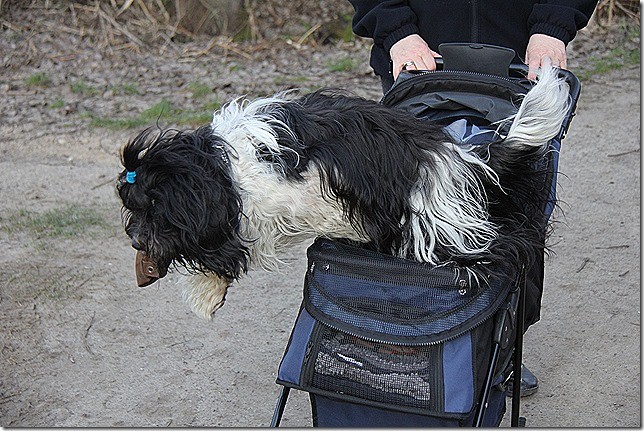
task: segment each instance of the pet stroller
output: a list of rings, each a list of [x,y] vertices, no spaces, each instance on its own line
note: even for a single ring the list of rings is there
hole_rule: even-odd
[[[370,427],[401,426],[431,427],[454,426],[498,426],[505,414],[506,384],[510,378],[520,381],[523,332],[526,326],[538,321],[543,279],[543,262],[523,262],[520,270],[501,268],[484,284],[469,276],[467,268],[451,265],[436,266],[398,258],[355,247],[349,243],[318,238],[308,250],[308,269],[305,277],[303,302],[278,371],[277,383],[282,386],[271,426],[279,426],[290,390],[294,388],[309,392],[314,426]],[[489,143],[496,138],[498,122],[515,114],[521,97],[534,85],[525,78],[527,66],[510,65],[514,51],[487,45],[446,44],[439,47],[442,57],[435,72],[403,73],[382,100],[383,104],[408,111],[418,118],[439,122],[467,145]],[[554,207],[558,150],[573,116],[580,89],[579,81],[571,72],[560,71],[570,88],[571,107],[559,133],[545,157],[544,193],[548,193],[547,203],[543,209],[544,239],[547,221]],[[519,417],[520,384],[513,384],[511,426],[525,425],[525,419]]]

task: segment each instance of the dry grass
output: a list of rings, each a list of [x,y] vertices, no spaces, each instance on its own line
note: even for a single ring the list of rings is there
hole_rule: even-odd
[[[353,10],[347,1],[341,0],[327,0],[323,1],[299,0],[284,2],[273,0],[117,0],[102,1],[98,0],[71,0],[53,1],[33,0],[29,2],[18,0],[0,0],[0,29],[6,28],[16,32],[45,30],[63,32],[90,39],[101,49],[117,50],[130,48],[138,50],[157,44],[171,44],[198,39],[211,38],[207,45],[211,47],[217,46],[227,49],[235,49],[233,42],[246,41],[255,43],[278,38],[278,34],[292,32],[291,37],[299,42],[315,43],[320,38],[310,37],[313,33],[328,37],[328,28],[338,21],[348,22],[347,17]],[[56,18],[55,28],[51,28],[52,17]],[[29,19],[24,19],[26,13]]]
[[[352,40],[353,36],[350,24],[353,9],[347,0],[290,0],[286,2],[275,0],[19,0],[0,0],[0,31],[7,29],[7,37],[20,34],[24,36],[18,54],[5,56],[5,66],[28,64],[42,55],[41,48],[32,42],[29,34],[49,34],[54,41],[62,33],[78,40],[90,41],[93,47],[102,52],[133,51],[137,53],[151,49],[158,49],[161,55],[174,50],[186,61],[215,51],[225,57],[230,54],[249,60],[264,49],[272,49],[283,42],[298,47],[303,45],[314,46],[325,43]],[[608,32],[629,33],[628,37],[632,39],[634,27],[639,29],[640,15],[639,0],[600,0],[588,30],[602,34]],[[227,9],[233,12],[227,15],[221,12],[222,5],[238,5]],[[60,56],[74,56],[71,51]],[[189,45],[183,42],[198,42]]]
[[[600,26],[609,27],[615,24],[617,20],[625,18],[636,23],[640,23],[640,5],[639,0],[600,0],[595,11],[594,18]]]

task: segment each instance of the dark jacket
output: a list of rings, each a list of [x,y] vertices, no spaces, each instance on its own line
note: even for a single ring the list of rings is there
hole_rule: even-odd
[[[530,35],[537,33],[545,34],[560,39],[567,45],[580,29],[586,26],[598,0],[543,0],[539,1],[519,0],[392,0],[385,1],[350,0],[355,10],[353,21],[353,31],[359,36],[372,38],[374,42],[371,54],[370,65],[388,88],[393,82],[389,53],[391,46],[401,39],[412,34],[419,34],[428,44],[431,49],[438,52],[438,45],[445,42],[476,42],[508,47],[516,51],[515,63],[523,60]]]

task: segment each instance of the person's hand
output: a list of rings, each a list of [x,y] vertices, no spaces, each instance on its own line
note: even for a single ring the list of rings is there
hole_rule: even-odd
[[[553,37],[542,34],[535,34],[530,37],[526,52],[525,61],[529,68],[527,78],[535,81],[538,68],[546,64],[546,59],[549,59],[551,65],[565,69],[567,68],[566,50],[565,45],[562,41]]]
[[[393,64],[392,70],[394,81],[403,69],[432,70],[436,70],[436,63],[433,57],[440,57],[439,54],[431,50],[425,41],[418,34],[413,34],[396,42],[391,48],[389,53]]]

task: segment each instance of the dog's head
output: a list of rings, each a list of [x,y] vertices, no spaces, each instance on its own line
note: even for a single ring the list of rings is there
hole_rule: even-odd
[[[241,198],[232,177],[225,141],[214,133],[209,125],[195,131],[159,130],[146,129],[122,148],[121,159],[124,169],[118,177],[117,191],[122,201],[125,231],[132,240],[132,246],[141,252],[157,266],[161,278],[170,266],[182,266],[192,273],[215,274],[229,281],[236,279],[247,269],[248,251],[239,229],[242,212]]]

